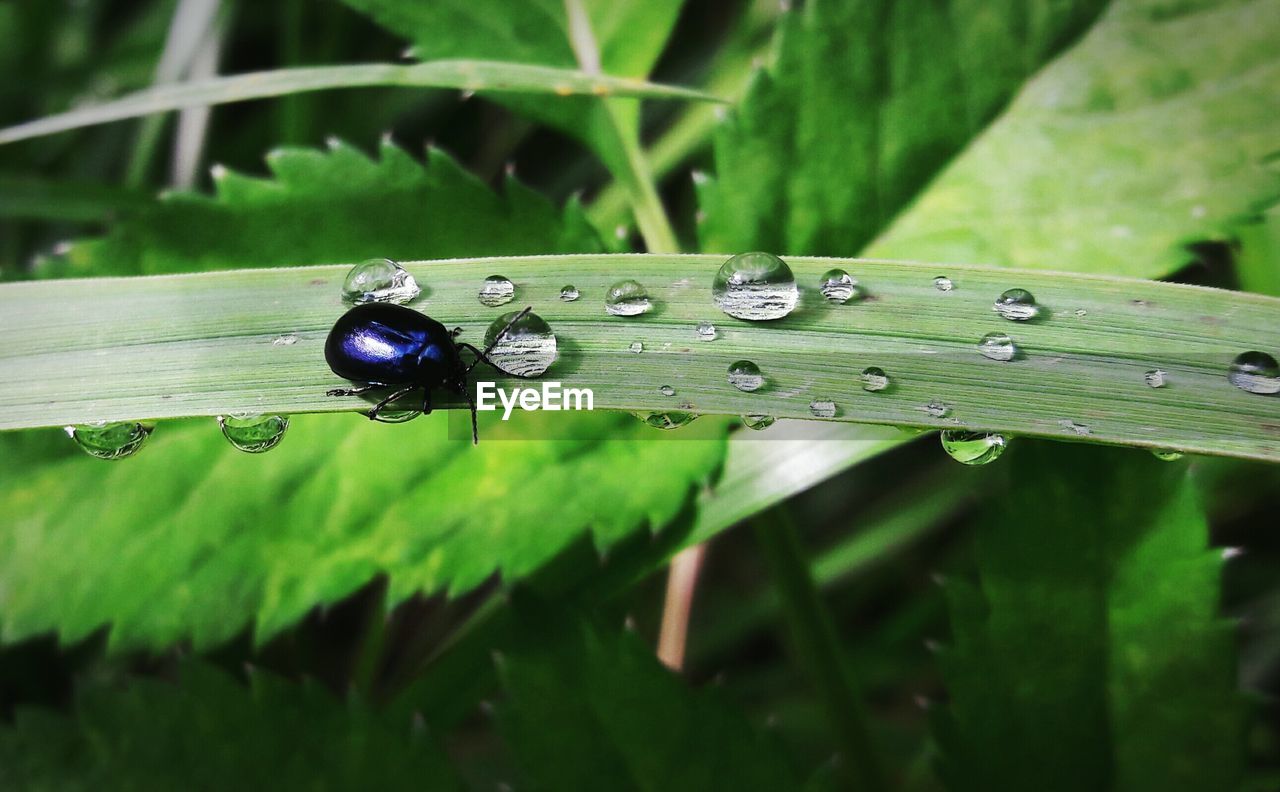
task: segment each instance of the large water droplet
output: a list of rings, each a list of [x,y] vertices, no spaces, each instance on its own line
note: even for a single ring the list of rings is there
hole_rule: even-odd
[[[406,303],[416,298],[421,290],[413,277],[399,263],[382,257],[364,261],[354,266],[347,274],[342,289],[342,297],[350,303],[359,304],[374,302]]]
[[[887,374],[881,368],[872,366],[864,369],[861,373],[860,377],[863,389],[869,392],[876,392],[885,390],[890,385],[890,380]]]
[[[668,385],[663,385],[659,387],[659,392],[664,396],[670,397],[675,395],[675,390],[672,386]]]
[[[739,390],[746,392],[754,392],[763,386],[765,379],[757,365],[749,360],[737,360],[728,367],[728,382]]]
[[[1170,449],[1152,449],[1151,453],[1158,459],[1162,461],[1175,461],[1183,458],[1183,453]]]
[[[574,285],[565,285],[560,292],[560,299],[565,302],[570,302],[578,300],[580,296],[580,292]]]
[[[820,287],[821,292],[827,301],[840,304],[844,304],[852,299],[860,299],[864,296],[857,282],[845,271],[841,269],[831,269],[822,276]]]
[[[510,279],[501,275],[492,275],[486,277],[478,294],[479,301],[485,306],[494,307],[503,305],[512,301],[515,290],[515,285]]]
[[[1273,356],[1259,351],[1248,351],[1237,356],[1231,363],[1228,373],[1228,381],[1237,387],[1250,393],[1268,395],[1280,392],[1280,365]]]
[[[992,332],[985,335],[979,342],[978,347],[981,354],[988,359],[1005,362],[1013,360],[1018,352],[1018,348],[1008,334]]]
[[[751,415],[743,415],[741,418],[745,426],[750,429],[759,431],[767,428],[776,422],[776,418],[772,416],[753,414]]]
[[[834,418],[837,413],[837,407],[833,400],[825,399],[813,399],[809,406],[810,411],[813,416],[819,418]]]
[[[745,320],[771,320],[784,317],[793,310],[798,300],[798,290],[792,271],[783,260],[769,253],[755,252],[735,255],[726,261],[718,271],[713,282],[713,296],[717,305],[728,315]]]
[[[666,412],[657,411],[642,413],[633,413],[637,418],[652,427],[664,430],[671,430],[683,427],[694,421],[698,417],[695,413],[679,412]]]
[[[943,418],[948,416],[950,412],[950,406],[943,402],[935,399],[929,402],[924,409],[927,414],[935,418]]]
[[[638,340],[631,342],[629,347],[629,351],[636,354],[640,354],[644,351],[644,347],[642,342]]]
[[[1148,370],[1144,375],[1144,380],[1149,387],[1154,388],[1162,388],[1166,383],[1166,372],[1159,369]]]
[[[651,310],[652,304],[645,288],[637,281],[628,279],[620,281],[611,286],[606,294],[605,305],[606,310],[609,314],[617,316],[635,316],[643,314]]]
[[[1040,308],[1037,304],[1034,297],[1029,291],[1019,288],[1014,288],[1003,292],[994,303],[993,309],[1004,318],[1015,321],[1027,321],[1036,318],[1040,313]]]
[[[717,336],[717,331],[714,325],[708,321],[703,321],[696,326],[695,330],[698,340],[703,341],[714,341]]]
[[[533,312],[510,312],[495,319],[486,330],[484,341],[485,348],[493,347],[487,355],[495,367],[509,374],[530,377],[541,376],[557,358],[557,339],[546,321]]]
[[[89,455],[99,459],[110,460],[125,458],[137,452],[151,433],[151,429],[133,421],[110,423],[101,421],[65,427],[66,433]]]
[[[938,276],[934,278],[933,283],[936,289],[943,292],[948,292],[954,289],[953,281],[949,277],[943,276]]]
[[[225,416],[218,416],[217,421],[224,437],[237,449],[249,453],[260,453],[270,450],[280,443],[289,425],[288,417],[279,415],[234,414]]]
[[[982,465],[994,461],[1004,452],[1007,444],[1006,438],[1002,434],[961,430],[944,430],[940,435],[942,447],[946,453],[954,459],[966,465]]]

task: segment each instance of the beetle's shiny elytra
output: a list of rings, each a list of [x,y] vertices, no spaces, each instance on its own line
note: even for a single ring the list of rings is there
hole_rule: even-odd
[[[489,362],[488,354],[512,326],[531,309],[527,308],[510,321],[490,347],[483,352],[470,344],[455,341],[462,328],[449,330],[441,323],[412,309],[389,303],[368,303],[354,307],[337,320],[326,341],[325,358],[332,371],[339,376],[360,383],[358,387],[329,390],[327,396],[356,396],[377,388],[395,389],[366,413],[373,420],[393,401],[417,389],[423,390],[422,412],[431,412],[431,390],[441,388],[465,397],[471,409],[473,442],[478,442],[475,403],[468,386],[468,374],[480,361]],[[466,365],[458,352],[464,348],[476,356],[476,360]]]

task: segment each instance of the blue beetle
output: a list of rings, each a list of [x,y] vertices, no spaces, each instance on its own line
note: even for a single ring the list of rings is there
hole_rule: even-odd
[[[465,397],[471,410],[473,442],[478,442],[475,401],[468,387],[468,375],[480,361],[492,365],[488,355],[511,327],[531,310],[527,307],[511,320],[484,351],[456,339],[463,328],[447,329],[442,323],[411,309],[390,303],[369,303],[355,306],[337,320],[326,340],[325,357],[330,368],[338,376],[361,383],[359,387],[328,390],[327,396],[354,396],[379,388],[395,388],[392,392],[367,411],[366,415],[373,420],[393,401],[419,388],[423,391],[422,412],[431,413],[431,389],[441,387]],[[477,359],[469,364],[463,363],[460,349],[469,350]]]

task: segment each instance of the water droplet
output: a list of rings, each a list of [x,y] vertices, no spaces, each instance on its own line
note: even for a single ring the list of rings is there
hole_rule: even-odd
[[[515,287],[514,283],[503,275],[492,275],[486,277],[478,294],[479,301],[485,306],[494,307],[503,305],[510,302],[514,298]]]
[[[765,380],[758,366],[753,362],[746,360],[738,360],[730,365],[728,369],[728,382],[739,390],[746,392],[754,392],[763,386]]]
[[[694,421],[698,417],[695,413],[679,412],[658,412],[634,413],[637,418],[652,427],[664,430],[671,430],[683,427]]]
[[[844,304],[851,299],[860,299],[864,296],[857,282],[845,271],[841,269],[833,269],[826,272],[822,277],[820,289],[827,301],[840,304]]]
[[[1082,308],[1074,310],[1074,316],[1082,318],[1087,316],[1087,310]]]
[[[662,385],[659,389],[660,393],[665,396],[669,397],[675,395],[675,390],[672,386],[668,385]]]
[[[936,289],[943,292],[953,291],[954,285],[951,279],[945,276],[938,276],[934,278],[933,283]]]
[[[1166,383],[1166,372],[1159,369],[1148,370],[1144,375],[1144,379],[1147,385],[1152,388],[1162,388]]]
[[[1036,318],[1040,313],[1040,308],[1037,304],[1033,295],[1025,289],[1015,288],[1003,292],[995,302],[993,309],[1004,318],[1015,321],[1026,321]]]
[[[887,374],[881,368],[872,366],[864,369],[861,373],[860,377],[863,389],[869,392],[876,392],[885,390],[890,385],[890,380]]]
[[[711,322],[703,321],[696,326],[696,334],[698,339],[702,341],[714,341],[717,336],[717,331],[715,327]]]
[[[1070,431],[1079,436],[1086,436],[1091,434],[1091,430],[1087,425],[1079,424],[1070,419],[1065,419],[1058,422],[1059,426]]]
[[[726,261],[718,271],[713,282],[713,296],[717,305],[728,315],[745,320],[770,320],[782,318],[793,310],[798,300],[798,290],[792,271],[783,260],[769,253],[755,252],[735,255]]]
[[[128,457],[138,451],[153,430],[139,423],[131,421],[111,423],[100,421],[63,428],[69,437],[74,440],[81,449],[91,456],[99,459],[112,460]]]
[[[743,415],[741,418],[745,426],[750,429],[759,431],[767,428],[776,422],[776,417],[765,415],[756,415]]]
[[[291,346],[296,344],[300,337],[295,333],[287,333],[285,334],[281,334],[272,341],[272,346]]]
[[[1006,439],[1002,434],[961,430],[945,430],[939,434],[944,451],[951,457],[965,465],[984,465],[997,459],[1004,451],[1007,445]]]
[[[1267,395],[1280,392],[1280,365],[1273,356],[1259,351],[1250,351],[1241,354],[1234,359],[1230,365],[1228,373],[1228,381],[1237,387],[1250,393]]]
[[[810,411],[813,416],[820,418],[834,418],[837,413],[837,407],[834,402],[828,399],[814,399],[809,406]]]
[[[978,347],[981,354],[988,359],[1004,362],[1013,360],[1019,351],[1012,339],[1005,333],[992,332],[987,334],[980,340]]]
[[[1170,449],[1152,449],[1151,453],[1158,459],[1162,461],[1175,461],[1183,458],[1183,453]]]
[[[392,424],[407,423],[422,414],[422,410],[384,410],[378,414],[377,423],[387,423]]]
[[[629,347],[629,351],[633,353],[638,354],[642,353],[644,349],[643,343],[638,340],[632,342]]]
[[[927,414],[935,418],[942,418],[947,417],[950,413],[950,406],[943,402],[935,399],[929,402],[924,409]]]
[[[570,284],[563,287],[560,292],[560,299],[565,302],[572,302],[578,300],[580,296],[580,291],[574,286]]]
[[[493,347],[488,354],[489,359],[501,371],[518,376],[535,377],[544,373],[557,358],[557,339],[546,321],[533,312],[509,312],[495,319],[486,330],[484,341],[485,348]]]
[[[270,450],[280,443],[289,425],[289,420],[286,416],[249,414],[218,416],[217,421],[224,437],[237,449],[249,453],[260,453]]]
[[[342,289],[342,297],[350,303],[359,304],[374,302],[406,303],[414,299],[420,294],[421,290],[413,276],[406,271],[398,262],[384,258],[376,258],[366,260],[354,266],[347,274]]]
[[[617,316],[635,316],[643,314],[651,310],[652,304],[645,288],[637,281],[628,279],[620,281],[611,286],[606,295],[605,304],[606,310],[609,314]]]

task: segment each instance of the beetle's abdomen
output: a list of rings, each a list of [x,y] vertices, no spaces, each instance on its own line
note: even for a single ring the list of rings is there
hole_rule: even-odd
[[[436,385],[442,380],[453,350],[452,341],[443,325],[417,312],[396,305],[375,303],[359,306],[349,311],[336,322],[326,341],[325,356],[330,367],[338,376],[355,381],[390,385],[405,384]]]

